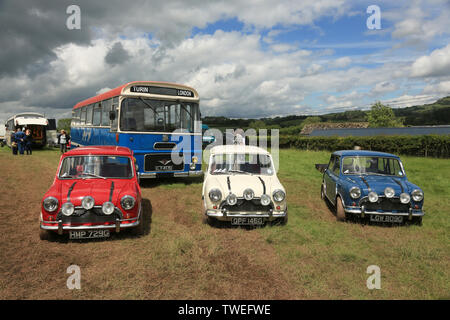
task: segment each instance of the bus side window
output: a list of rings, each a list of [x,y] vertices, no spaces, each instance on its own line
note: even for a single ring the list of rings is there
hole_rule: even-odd
[[[93,105],[89,105],[88,107],[87,105],[86,112],[86,125],[91,125],[92,123],[93,109]]]
[[[81,115],[80,124],[84,125],[86,122],[86,107],[82,107],[81,110]]]
[[[92,121],[93,126],[100,126],[101,122],[101,118],[102,114],[101,104],[99,103],[95,103],[93,113],[93,123]]]
[[[111,111],[112,99],[109,99],[107,100],[102,101],[101,105],[102,111],[102,118],[101,125],[104,126],[108,127],[110,126],[109,113],[110,109]]]
[[[116,132],[118,128],[119,109],[118,102],[118,97],[114,97],[112,100],[112,104],[111,111],[114,111],[116,116],[115,115],[115,119],[111,121],[111,132]]]

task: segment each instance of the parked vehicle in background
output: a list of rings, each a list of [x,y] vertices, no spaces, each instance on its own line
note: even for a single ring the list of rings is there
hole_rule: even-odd
[[[213,225],[216,220],[229,221],[233,225],[262,225],[267,221],[285,224],[288,218],[287,211],[286,191],[278,179],[276,173],[270,153],[260,147],[241,145],[224,145],[211,148],[210,153],[209,166],[205,175],[202,196],[204,203],[205,214],[209,223]]]
[[[47,145],[51,147],[58,147],[57,141],[58,141],[57,135],[58,135],[56,124],[56,120],[54,119],[48,119],[48,124],[46,130]]]
[[[5,136],[6,128],[4,126],[0,126],[0,146],[3,147],[5,143]]]
[[[37,113],[33,113],[20,113],[15,115],[11,117],[7,120],[5,125],[6,131],[5,136],[6,144],[11,148],[11,133],[17,128],[30,129],[32,134],[33,142],[32,147],[44,147],[47,143],[46,130],[48,123],[47,117],[46,119],[44,115]]]
[[[368,219],[373,222],[402,223],[408,221],[413,223],[422,224],[424,196],[422,189],[408,180],[402,163],[399,157],[392,154],[372,151],[349,150],[333,152],[328,164],[316,164],[316,168],[324,173],[321,188],[321,199],[328,200],[335,209],[337,220],[342,221],[352,217],[363,219]]]
[[[121,147],[92,146],[79,148],[69,151],[62,155],[53,184],[45,194],[41,203],[40,226],[40,239],[48,239],[51,233],[69,233],[70,239],[99,238],[109,237],[111,232],[119,232],[124,229],[132,228],[133,232],[138,235],[143,234],[142,196],[137,177],[132,151],[127,148]]]
[[[128,83],[104,93],[78,103],[73,107],[71,129],[72,147],[95,145],[105,145],[122,146],[130,148],[133,152],[138,165],[138,173],[141,178],[174,177],[189,177],[202,175],[201,165],[202,157],[202,137],[200,123],[199,97],[195,89],[179,84],[160,82],[141,81]]]
[[[214,142],[215,141],[215,137],[212,135],[205,135],[205,133],[208,129],[209,131],[209,126],[205,124],[202,124],[202,145],[203,149],[208,145]]]

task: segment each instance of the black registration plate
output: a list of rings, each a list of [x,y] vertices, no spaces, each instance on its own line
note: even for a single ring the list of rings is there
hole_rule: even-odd
[[[110,232],[107,228],[102,230],[83,230],[77,231],[71,230],[69,233],[69,238],[72,239],[85,239],[102,238],[106,238],[110,237]]]
[[[398,216],[380,215],[370,215],[370,221],[376,222],[380,222],[397,223],[402,223],[403,221],[403,216]]]
[[[259,217],[235,217],[231,219],[231,224],[234,225],[263,225],[264,223],[264,219]]]

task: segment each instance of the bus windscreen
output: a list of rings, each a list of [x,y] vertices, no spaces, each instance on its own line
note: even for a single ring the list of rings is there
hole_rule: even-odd
[[[194,131],[194,123],[198,118],[198,104],[194,103],[178,103],[178,102],[147,99],[140,98],[127,98],[122,101],[120,123],[120,128],[122,131],[145,132],[172,132],[176,130],[193,133]]]

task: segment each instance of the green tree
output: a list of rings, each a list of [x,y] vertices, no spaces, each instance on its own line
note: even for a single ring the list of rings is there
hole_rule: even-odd
[[[369,110],[368,117],[369,127],[399,127],[403,126],[401,120],[397,119],[394,114],[393,110],[389,107],[382,104],[378,101],[372,106],[370,112]]]
[[[63,130],[70,134],[71,119],[69,118],[62,118],[64,119],[59,119],[57,123],[57,129],[58,131]]]

